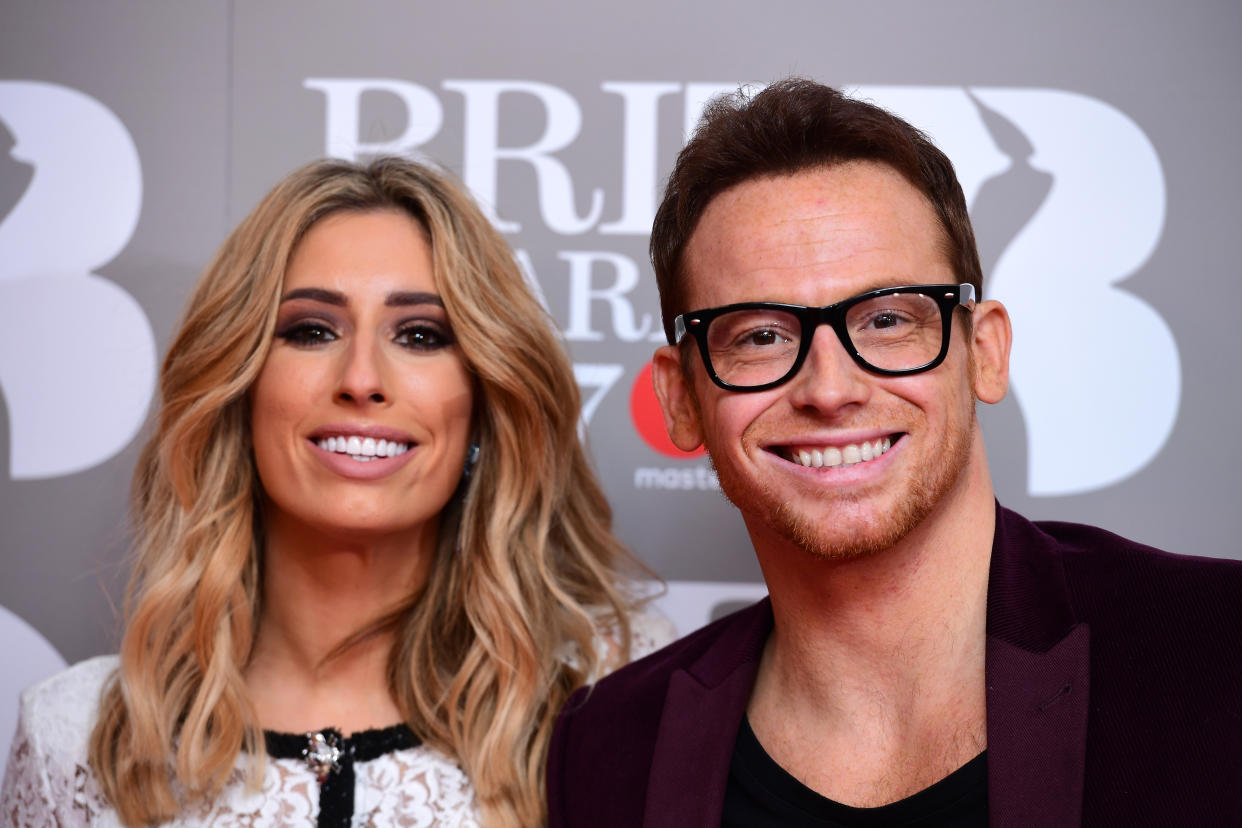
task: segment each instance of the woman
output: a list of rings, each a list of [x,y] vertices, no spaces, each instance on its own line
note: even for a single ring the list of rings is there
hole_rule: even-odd
[[[543,765],[554,717],[572,690],[667,635],[621,586],[640,569],[609,532],[610,512],[577,440],[578,393],[569,364],[505,243],[469,199],[440,175],[410,162],[387,158],[365,167],[330,160],[309,165],[280,183],[228,239],[202,278],[163,366],[159,423],[138,464],[132,494],[138,548],[120,657],[95,658],[27,692],[6,780],[2,812],[24,824],[295,824],[538,825],[544,820]]]

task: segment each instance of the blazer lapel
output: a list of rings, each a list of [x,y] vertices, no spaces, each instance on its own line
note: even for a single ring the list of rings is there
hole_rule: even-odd
[[[693,828],[697,826],[719,827],[731,759],[740,723],[755,679],[762,650],[772,624],[771,608],[766,600],[738,615],[738,623],[694,664],[671,675],[656,740],[649,777],[643,825],[652,828]]]
[[[989,820],[992,825],[1059,828],[1081,824],[1081,815],[1089,691],[1089,628],[1075,620],[1056,543],[1033,524],[999,506],[989,580],[986,654]],[[696,663],[670,677],[649,775],[643,825],[653,828],[681,828],[719,825],[733,747],[773,618],[767,600],[737,615],[735,622]]]
[[[987,639],[987,721],[989,809],[991,825],[1061,828],[1080,825],[1088,708],[1089,666],[1089,637],[1087,625],[1079,625],[1051,650],[1043,653],[1029,652],[992,636]]]
[[[1080,825],[1089,698],[1089,626],[1075,621],[1056,544],[1035,526],[1015,514],[999,508],[989,583],[986,658],[989,814],[991,825],[1059,828]]]

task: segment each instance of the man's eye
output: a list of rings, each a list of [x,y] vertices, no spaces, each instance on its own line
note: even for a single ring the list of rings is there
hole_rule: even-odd
[[[908,315],[895,311],[873,313],[867,318],[863,327],[875,330],[889,330],[910,325],[913,321]]]
[[[437,350],[453,344],[451,335],[437,327],[429,325],[411,325],[400,330],[394,340],[397,344],[416,350]]]
[[[777,331],[770,329],[754,331],[745,338],[745,344],[756,346],[766,346],[779,344],[788,340]]]
[[[295,345],[311,346],[333,341],[337,338],[337,334],[326,325],[314,322],[301,322],[279,331],[278,336],[282,339]]]

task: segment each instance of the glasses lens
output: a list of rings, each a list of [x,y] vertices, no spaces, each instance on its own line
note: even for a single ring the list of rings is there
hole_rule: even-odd
[[[801,324],[797,317],[787,312],[758,309],[733,311],[714,318],[708,327],[706,338],[712,366],[717,376],[726,383],[741,387],[758,386],[781,379],[793,366],[799,349],[801,333]]]
[[[939,305],[931,296],[914,293],[894,293],[865,300],[849,308],[845,322],[849,338],[864,361],[876,368],[887,370],[906,370],[920,367],[934,360],[940,352],[943,329]]]

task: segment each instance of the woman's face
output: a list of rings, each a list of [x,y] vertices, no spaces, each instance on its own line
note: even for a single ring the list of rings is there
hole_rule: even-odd
[[[436,519],[459,483],[470,437],[473,396],[471,378],[459,352],[434,278],[429,245],[419,224],[403,212],[380,210],[334,213],[314,224],[295,248],[285,278],[273,345],[252,391],[251,426],[257,467],[274,525],[286,521],[358,540],[421,530]]]

